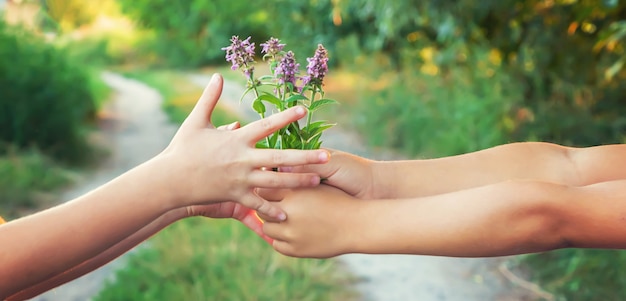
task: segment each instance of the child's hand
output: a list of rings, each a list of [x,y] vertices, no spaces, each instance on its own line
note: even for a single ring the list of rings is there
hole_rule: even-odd
[[[281,169],[282,171],[293,172],[310,172],[319,174],[325,184],[336,187],[353,196],[363,199],[371,199],[376,198],[373,165],[375,161],[364,158],[348,153],[335,150],[329,150],[331,154],[331,159],[327,164],[319,165],[307,165],[298,167]]]
[[[255,211],[238,203],[232,202],[222,202],[206,205],[197,205],[185,207],[185,217],[200,216],[211,218],[232,218],[239,221],[258,235],[270,244],[274,241],[263,232],[263,221],[256,215]]]
[[[266,221],[263,226],[264,233],[274,240],[273,247],[279,252],[288,256],[318,258],[327,258],[351,252],[357,238],[359,220],[355,213],[363,201],[358,200],[335,188],[325,185],[320,185],[319,187],[307,189],[261,190],[260,195],[269,200],[278,201],[277,205],[288,214],[287,221],[277,222]]]
[[[219,131],[210,122],[211,115],[221,93],[223,82],[221,76],[215,75],[203,93],[193,110],[181,126],[169,146],[157,157],[156,162],[164,162],[159,171],[168,173],[168,185],[172,191],[177,206],[184,206],[229,201],[235,201],[272,218],[285,219],[285,214],[253,192],[255,187],[270,188],[288,188],[317,186],[320,181],[319,175],[311,173],[282,173],[270,171],[272,167],[294,166],[327,162],[329,158],[328,152],[323,150],[313,150],[309,151],[291,150],[255,149],[255,143],[288,124],[305,116],[306,112],[303,107],[295,107],[232,131]]]

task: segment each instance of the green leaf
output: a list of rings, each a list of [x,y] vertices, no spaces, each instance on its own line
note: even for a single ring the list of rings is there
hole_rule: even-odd
[[[305,96],[300,94],[294,94],[285,100],[285,102],[289,104],[289,103],[296,102],[300,100],[307,100],[309,99]]]
[[[267,141],[266,139],[262,139],[262,140],[257,142],[256,144],[256,148],[263,149],[267,149],[268,147]]]
[[[274,133],[267,139],[269,144],[268,147],[269,148],[276,148],[277,142],[280,135],[279,133]]]
[[[263,117],[266,111],[266,110],[265,106],[259,98],[257,98],[253,103],[253,105],[252,106],[255,111]]]
[[[274,105],[281,110],[283,109],[281,100],[274,95],[270,94],[271,93],[264,92],[264,94],[259,96],[257,99],[257,100],[261,100],[266,101]]]
[[[313,149],[317,149],[321,146],[321,142],[319,140],[321,137],[321,133],[320,133],[317,135],[312,137],[305,142],[305,147],[303,148],[309,150]]]
[[[277,134],[274,135],[277,137],[275,145],[272,147],[275,149],[284,149],[285,147],[284,143],[283,138],[281,135]]]
[[[335,125],[336,124],[330,124],[326,122],[328,121],[318,121],[312,123],[308,126],[305,126],[302,130],[302,132],[305,132],[309,134],[309,137],[313,135],[314,135],[314,133],[323,131]]]
[[[303,133],[302,135],[305,140],[308,141],[314,137],[321,135],[323,131],[335,125],[336,124],[325,124],[321,125],[318,125],[303,129]]]
[[[242,94],[242,95],[239,100],[239,103],[242,103],[243,99],[253,88],[254,87],[248,87]]]
[[[258,78],[259,81],[272,80],[274,79],[274,77],[270,75],[264,75]]]
[[[314,101],[308,108],[310,112],[314,112],[315,111],[321,107],[325,105],[333,104],[337,104],[339,103],[335,100],[331,99],[319,99],[321,100]]]

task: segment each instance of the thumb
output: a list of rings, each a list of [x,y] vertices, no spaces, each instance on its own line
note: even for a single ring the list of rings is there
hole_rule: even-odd
[[[185,121],[185,123],[189,123],[199,127],[205,127],[211,124],[211,115],[221,95],[223,86],[223,79],[220,74],[216,73],[212,77],[209,83],[205,88],[197,103],[188,117]]]

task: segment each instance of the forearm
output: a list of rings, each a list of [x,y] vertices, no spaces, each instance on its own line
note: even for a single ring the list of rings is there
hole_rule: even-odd
[[[7,301],[30,299],[51,289],[78,278],[99,268],[117,258],[174,222],[186,217],[185,207],[167,212],[154,221],[115,245],[106,250],[68,270],[25,289],[9,297]]]
[[[378,198],[396,198],[426,196],[450,192],[497,183],[509,180],[535,180],[573,186],[580,186],[626,178],[626,145],[610,145],[586,148],[570,148],[548,143],[527,142],[509,144],[462,155],[434,159],[403,161],[375,162],[375,190]]]
[[[53,208],[0,226],[0,264],[0,299],[37,284],[62,273],[69,267],[75,267],[100,254],[149,224],[166,212],[172,209],[171,195],[164,183],[168,183],[167,179],[163,179],[166,173],[154,173],[159,169],[149,165],[158,163],[153,160],[130,171],[84,196]]]
[[[573,194],[570,187],[553,184],[524,181],[511,181],[483,187],[435,196],[421,198],[372,201],[362,203],[353,218],[352,225],[362,233],[353,244],[358,253],[390,253],[469,257],[478,257],[508,255],[542,251],[563,247],[567,241],[564,237],[565,222],[561,211]]]

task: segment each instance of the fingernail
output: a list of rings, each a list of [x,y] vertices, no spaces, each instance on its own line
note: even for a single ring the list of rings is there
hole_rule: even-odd
[[[280,214],[276,217],[281,221],[285,221],[286,219],[286,217],[285,213],[278,213]]]
[[[299,115],[303,115],[307,112],[306,111],[303,107],[299,106],[297,107],[296,108],[296,113]]]
[[[279,167],[279,171],[282,172],[288,173],[293,171],[293,167],[287,166],[283,167]]]
[[[236,122],[234,122],[232,123],[228,125],[227,124],[227,129],[229,130],[233,130],[235,128]]]
[[[218,73],[214,73],[212,76],[210,81],[209,84],[210,85],[214,84],[217,80],[218,76]]]
[[[329,158],[329,154],[328,153],[324,151],[319,154],[319,160],[323,162],[327,162]]]

